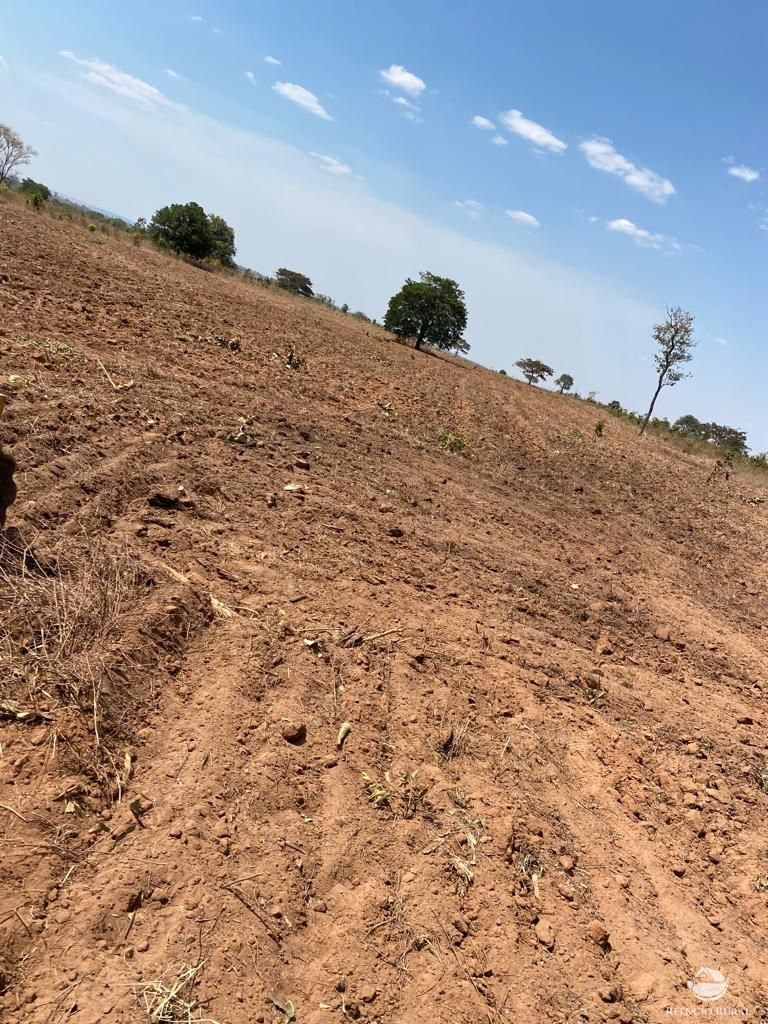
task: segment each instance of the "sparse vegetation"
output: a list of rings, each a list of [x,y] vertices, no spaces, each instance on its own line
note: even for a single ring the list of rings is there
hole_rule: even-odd
[[[657,385],[648,410],[640,427],[640,435],[644,434],[652,415],[657,400],[663,387],[671,387],[690,375],[682,369],[692,358],[695,341],[693,333],[694,327],[694,316],[677,306],[667,310],[666,320],[654,326],[653,335],[658,350],[655,356],[655,363],[658,374]]]
[[[384,328],[403,339],[413,339],[417,350],[424,345],[441,350],[469,351],[469,345],[462,339],[467,323],[467,311],[464,294],[456,281],[427,272],[421,272],[419,282],[409,278],[398,293],[390,299],[384,322]]]
[[[525,378],[529,385],[538,384],[547,378],[553,376],[554,370],[546,364],[540,360],[532,358],[521,358],[515,364]]]
[[[469,444],[469,440],[465,437],[443,427],[438,434],[438,440],[441,446],[452,452],[460,452],[466,449]]]
[[[574,384],[574,379],[570,374],[562,373],[554,382],[560,393],[562,394],[572,389]]]

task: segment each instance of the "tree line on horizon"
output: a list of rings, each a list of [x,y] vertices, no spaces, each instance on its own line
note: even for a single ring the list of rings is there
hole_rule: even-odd
[[[115,217],[108,221],[131,231],[137,245],[144,237],[160,248],[201,263],[213,263],[240,273],[246,279],[276,286],[298,296],[316,301],[366,322],[378,323],[362,312],[351,312],[348,304],[338,305],[328,296],[316,294],[309,276],[281,266],[272,278],[236,264],[235,230],[219,215],[207,213],[198,202],[172,203],[156,210],[149,222],[141,217],[133,226]],[[413,342],[416,351],[426,348],[466,354],[471,347],[464,337],[468,319],[465,294],[456,281],[424,270],[417,280],[408,277],[399,291],[390,298],[382,327],[404,341]],[[643,416],[623,410],[617,400],[606,405],[609,411],[632,418],[639,426],[640,435],[645,433],[662,390],[690,377],[685,366],[692,361],[694,346],[694,315],[677,306],[668,309],[665,319],[653,327],[656,376],[655,388],[647,412]],[[26,195],[31,206],[39,210],[54,197],[49,187],[28,177],[18,181],[16,172],[38,154],[10,126],[0,123],[0,188],[14,184],[19,192]],[[666,420],[652,421],[692,440],[704,441],[729,452],[748,455],[746,432],[712,422],[702,422],[689,413],[671,424]],[[524,356],[514,364],[531,386],[554,376],[554,369],[539,359]],[[568,373],[562,373],[553,381],[560,394],[571,392],[575,379]]]

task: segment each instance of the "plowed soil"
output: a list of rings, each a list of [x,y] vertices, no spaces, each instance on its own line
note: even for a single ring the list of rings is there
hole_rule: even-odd
[[[17,462],[18,499],[8,512],[0,584],[0,1014],[10,1024],[207,1019],[219,1022],[468,1022],[662,1021],[706,1007],[768,1021],[768,787],[765,479],[740,472],[709,480],[715,459],[688,454],[610,418],[602,439],[593,435],[599,410],[453,359],[417,352],[349,317],[6,202],[0,205],[0,388],[9,398],[0,438]],[[703,966],[721,971],[729,987],[717,1003],[701,1003],[686,986]],[[469,442],[452,452],[443,430]]]

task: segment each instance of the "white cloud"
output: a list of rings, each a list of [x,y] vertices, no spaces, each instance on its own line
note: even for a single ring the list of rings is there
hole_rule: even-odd
[[[426,83],[418,76],[410,72],[400,65],[393,64],[388,68],[379,72],[380,76],[387,84],[393,88],[407,93],[411,96],[416,97],[420,96],[426,89]]]
[[[250,82],[255,83],[256,79],[256,78],[255,74],[251,71],[245,71],[245,76]]]
[[[721,337],[714,337],[713,340],[716,343],[723,346],[728,346],[729,342],[727,338]]]
[[[674,239],[659,233],[654,233],[639,227],[631,221],[625,218],[618,218],[606,223],[606,228],[611,231],[631,237],[640,246],[653,248],[662,251],[676,251],[681,248],[680,244]]]
[[[579,144],[579,148],[585,156],[589,164],[595,169],[621,177],[627,185],[657,203],[663,203],[677,192],[672,182],[647,168],[640,168],[625,157],[617,152],[611,141],[605,138],[596,137]]]
[[[171,78],[178,81],[181,77],[175,70],[168,68],[165,69],[165,74]]]
[[[269,55],[264,58],[264,63],[278,66],[282,64],[281,60]]]
[[[216,28],[212,29],[212,31],[213,34],[222,34],[223,29],[222,31],[220,28]]]
[[[331,155],[322,154],[315,152],[310,152],[310,155],[321,163],[323,169],[334,175],[348,175],[352,174],[352,168],[335,157]]]
[[[508,145],[508,141],[504,137],[499,134],[497,134],[490,140],[493,145],[499,146],[504,146]]]
[[[201,23],[205,20],[202,16],[196,15],[190,15],[190,20]]]
[[[0,71],[6,72],[10,70],[9,65],[5,58],[0,54]]]
[[[320,103],[316,95],[302,86],[290,83],[276,82],[272,89],[280,95],[301,107],[308,112],[320,118],[327,120],[332,120],[331,116]]]
[[[524,117],[520,110],[512,109],[499,114],[499,120],[508,130],[532,143],[538,149],[545,149],[558,153],[562,152],[567,148],[567,144],[541,125]]]
[[[745,165],[737,164],[729,167],[728,174],[737,178],[747,183],[752,183],[760,177],[760,172]]]
[[[475,200],[469,199],[464,200],[456,200],[454,205],[459,208],[466,211],[471,216],[475,218],[479,216],[483,209],[483,204]]]
[[[494,123],[486,117],[479,115],[475,115],[471,121],[472,125],[482,130],[494,131],[495,127]]]
[[[169,103],[165,96],[155,87],[97,58],[80,59],[72,51],[60,50],[59,55],[86,69],[83,75],[85,79],[148,107],[165,105]]]
[[[529,213],[521,210],[509,210],[509,209],[504,212],[509,218],[516,222],[525,226],[538,228],[540,227],[540,223],[536,217]]]
[[[414,110],[419,108],[410,100],[405,97],[398,96],[393,98],[393,102],[398,105],[406,108]]]

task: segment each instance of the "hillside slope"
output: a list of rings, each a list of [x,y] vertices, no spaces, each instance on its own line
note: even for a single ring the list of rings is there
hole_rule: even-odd
[[[457,361],[414,352],[353,319],[0,203],[0,389],[9,396],[0,439],[17,459],[19,498],[9,512],[0,575],[0,1015],[9,1022],[137,1022],[166,998],[182,966],[198,970],[164,1020],[185,1001],[199,1006],[191,1015],[230,1024],[289,1019],[308,1024],[355,1019],[386,1022],[662,1021],[668,1008],[701,1006],[686,986],[702,966],[721,970],[730,983],[717,1008],[748,1008],[750,1018],[768,1020],[768,737],[766,733],[766,488],[759,477],[708,480],[713,460],[689,456],[610,421],[603,439],[593,439],[596,409]],[[442,429],[469,440],[463,453],[441,446]]]

